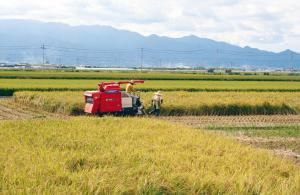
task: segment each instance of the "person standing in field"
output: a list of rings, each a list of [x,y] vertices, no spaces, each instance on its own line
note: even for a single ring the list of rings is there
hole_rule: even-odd
[[[132,80],[127,84],[126,88],[126,92],[131,94],[135,92],[135,90],[133,86],[134,85],[134,81]]]
[[[155,116],[159,116],[160,114],[161,105],[163,102],[163,98],[159,90],[158,92],[154,93],[154,96],[152,98],[152,109],[149,114],[154,114]]]

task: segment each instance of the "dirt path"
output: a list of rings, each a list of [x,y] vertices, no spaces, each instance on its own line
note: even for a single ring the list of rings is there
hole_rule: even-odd
[[[17,104],[10,98],[2,98],[4,97],[0,98],[0,120],[12,120],[10,119],[17,120],[26,119],[41,118],[50,117],[53,115],[52,114],[41,111],[31,108],[27,107]]]

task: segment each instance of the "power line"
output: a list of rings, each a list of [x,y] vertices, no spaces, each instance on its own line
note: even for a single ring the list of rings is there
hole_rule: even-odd
[[[138,50],[136,49],[105,49],[107,50],[101,49],[95,49],[97,48],[89,49],[83,48],[69,47],[53,46],[48,46],[48,48],[56,50],[69,51],[80,51],[93,52],[106,53],[110,53],[121,52],[119,53],[125,52],[123,53],[130,52],[135,52]]]
[[[8,56],[16,56],[16,59],[33,61],[40,54],[34,50],[38,49],[42,49],[42,59],[44,65],[47,60],[46,57],[46,49],[47,51],[47,59],[54,61],[62,61],[55,59],[65,57],[64,62],[69,63],[79,64],[79,58],[81,62],[93,61],[91,62],[101,62],[109,64],[119,64],[119,62],[126,63],[135,64],[136,67],[140,66],[141,72],[144,66],[155,63],[162,65],[162,60],[166,62],[191,64],[200,63],[215,63],[220,66],[228,62],[236,64],[239,63],[247,63],[252,61],[253,64],[266,63],[280,64],[285,65],[290,64],[291,67],[300,62],[298,54],[297,53],[287,52],[282,54],[270,52],[260,53],[253,51],[238,51],[231,49],[204,49],[204,48],[189,50],[163,49],[156,49],[141,47],[143,48],[127,49],[92,49],[69,47],[54,46],[42,44],[40,47],[25,45],[0,45],[0,52],[1,50],[0,58],[7,59]]]
[[[141,72],[143,69],[143,64],[144,52],[144,48],[141,48]]]
[[[292,69],[293,67],[293,52],[290,52],[290,62],[291,60],[290,65]]]
[[[117,53],[115,52],[122,53],[126,53],[135,52],[138,50],[134,49],[109,49],[111,50],[87,49],[71,47],[50,46],[47,46],[47,49],[53,50],[61,52],[71,52],[78,51],[94,53]],[[166,50],[159,49],[143,48],[143,51],[147,53],[161,53],[176,54],[180,53],[181,54],[188,54],[209,53],[214,53],[217,51],[213,49],[200,49],[186,50],[182,50],[164,49]],[[226,53],[234,55],[251,55],[255,56],[259,55],[266,56],[273,56],[279,53],[268,52],[263,54],[249,51],[245,52],[246,51],[239,51],[227,49],[218,49],[219,52]],[[37,47],[29,46],[0,46],[0,49],[11,49],[15,50],[22,49],[38,49]]]

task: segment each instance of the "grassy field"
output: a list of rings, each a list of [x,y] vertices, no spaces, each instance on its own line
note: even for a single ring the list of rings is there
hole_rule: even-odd
[[[253,81],[300,81],[299,74],[277,73],[270,73],[270,75],[265,75],[262,73],[241,73],[241,75],[215,74],[199,73],[184,71],[186,72],[174,72],[166,71],[156,72],[150,71],[146,72],[134,71],[82,71],[60,70],[44,70],[46,71],[30,70],[25,71],[21,70],[0,70],[0,78],[11,78],[52,79],[95,79],[99,80],[103,79],[107,80],[108,79],[135,79],[158,80],[220,80]]]
[[[146,81],[144,84],[136,85],[136,89],[144,91],[154,91],[158,90],[171,91],[258,91],[256,92],[265,91],[300,91],[300,82],[266,81],[257,82],[255,81],[179,81],[181,80],[173,81],[161,81],[157,80],[155,81]],[[0,79],[0,95],[12,95],[13,92],[18,91],[23,91],[27,90],[34,91],[73,91],[96,90],[97,88],[97,84],[101,81],[91,80],[77,80],[55,79]]]
[[[261,114],[294,114],[300,112],[300,93],[298,92],[247,92],[163,92],[164,102],[162,110],[162,115],[169,116],[192,115],[238,115]],[[47,111],[74,115],[83,113],[84,101],[83,96],[83,92],[15,92],[14,99],[21,104],[33,106]],[[140,93],[146,107],[150,108],[150,101],[153,94],[152,92]]]
[[[98,118],[78,117],[65,120],[54,119],[42,120],[8,121],[0,123],[0,192],[11,194],[100,194],[121,194],[236,194],[297,194],[300,190],[300,170],[298,166],[278,158],[266,151],[254,149],[214,134],[152,119],[132,118]]]

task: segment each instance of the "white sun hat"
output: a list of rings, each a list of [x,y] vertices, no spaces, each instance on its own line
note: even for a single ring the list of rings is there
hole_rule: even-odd
[[[153,94],[157,95],[161,95],[161,91],[158,91]]]

